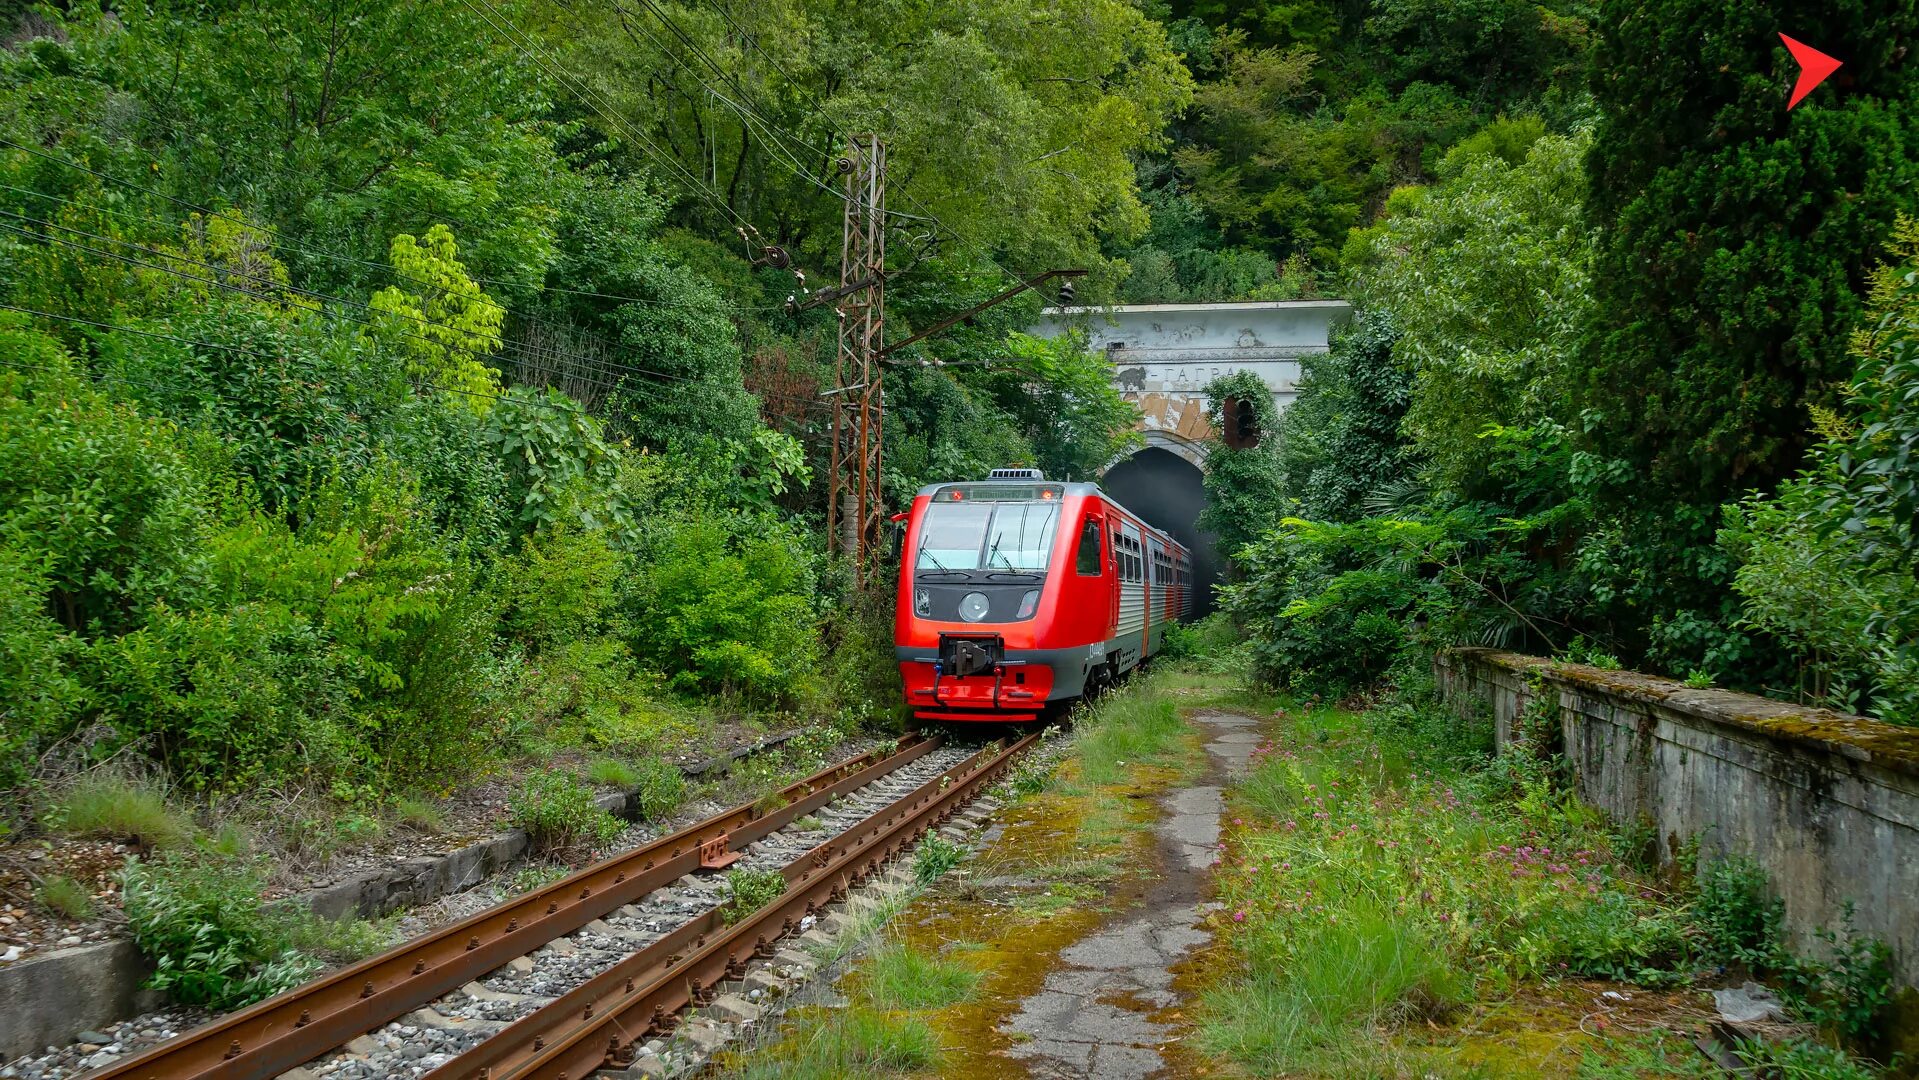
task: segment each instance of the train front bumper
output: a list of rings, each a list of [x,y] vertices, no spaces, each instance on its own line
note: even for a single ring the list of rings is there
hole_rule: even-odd
[[[1078,698],[1085,686],[1090,651],[1086,648],[1062,649],[1006,650],[994,654],[988,667],[961,676],[954,673],[950,659],[943,663],[936,648],[897,646],[896,651],[906,699],[917,717],[925,719],[986,721],[1032,719],[1050,702]]]

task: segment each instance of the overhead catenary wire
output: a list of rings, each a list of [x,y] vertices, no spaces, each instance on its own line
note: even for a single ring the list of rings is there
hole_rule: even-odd
[[[835,155],[812,145],[801,135],[783,127],[755,108],[748,90],[735,75],[716,62],[696,41],[652,0],[637,0],[711,69],[738,91],[741,101],[735,102],[715,89],[694,69],[643,26],[639,28],[663,55],[688,67],[694,77],[707,92],[728,105],[740,118],[742,125],[759,133],[771,157],[797,178],[804,180],[836,199],[845,200],[845,194],[823,183],[794,156],[789,140],[808,153],[830,161]]]

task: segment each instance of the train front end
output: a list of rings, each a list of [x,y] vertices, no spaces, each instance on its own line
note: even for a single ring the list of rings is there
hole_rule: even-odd
[[[1062,679],[1053,639],[1058,604],[1057,569],[1060,534],[1072,485],[1044,481],[1036,470],[994,470],[992,480],[931,485],[918,493],[907,516],[897,599],[896,652],[908,702],[921,720],[1005,722],[1036,719],[1050,701],[1078,696],[1083,680],[1082,664],[1075,662]]]

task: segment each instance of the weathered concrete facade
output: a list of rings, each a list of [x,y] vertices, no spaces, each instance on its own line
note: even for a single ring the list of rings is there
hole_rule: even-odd
[[[1333,330],[1351,316],[1351,307],[1345,300],[1301,300],[1243,303],[1124,305],[1105,308],[1047,308],[1032,333],[1049,338],[1076,329],[1086,333],[1091,348],[1105,352],[1115,365],[1115,383],[1142,411],[1141,429],[1149,447],[1160,447],[1201,465],[1206,441],[1212,437],[1201,388],[1217,377],[1244,370],[1256,372],[1272,391],[1274,403],[1283,408],[1296,397],[1302,357],[1327,351]]]
[[[1818,927],[1839,927],[1846,902],[1855,904],[1854,927],[1892,947],[1895,976],[1905,987],[1919,987],[1919,731],[1729,691],[1692,689],[1671,680],[1482,649],[1458,649],[1442,654],[1436,663],[1443,691],[1462,709],[1490,708],[1502,749],[1537,693],[1556,698],[1557,716],[1580,796],[1619,822],[1649,821],[1657,828],[1667,860],[1690,837],[1698,836],[1704,854],[1747,853],[1759,859],[1785,903],[1788,929],[1800,947],[1811,947]]]

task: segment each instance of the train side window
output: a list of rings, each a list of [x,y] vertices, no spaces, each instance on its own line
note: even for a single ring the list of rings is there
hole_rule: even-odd
[[[1097,518],[1087,517],[1084,522],[1078,544],[1076,556],[1076,573],[1085,576],[1098,576],[1101,572],[1101,558],[1102,534],[1100,522]]]

